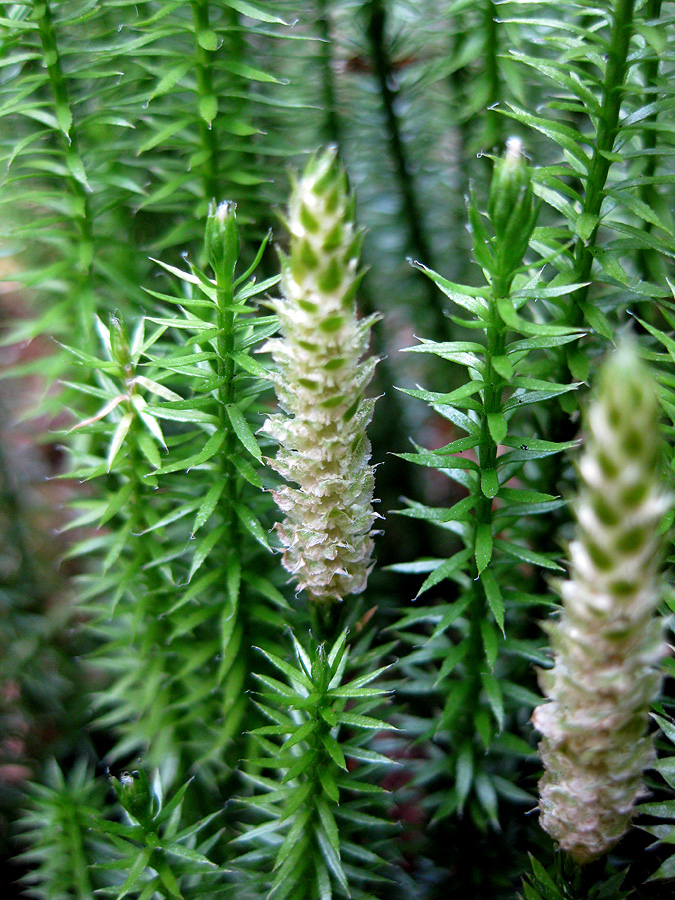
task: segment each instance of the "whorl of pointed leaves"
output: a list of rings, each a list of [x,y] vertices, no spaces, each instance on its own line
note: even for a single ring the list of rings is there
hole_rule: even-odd
[[[282,413],[269,417],[263,429],[282,445],[272,466],[287,480],[298,487],[282,486],[273,496],[287,518],[276,527],[284,549],[283,564],[314,602],[329,602],[363,591],[371,568],[374,471],[369,462],[371,448],[365,430],[372,417],[374,401],[363,396],[378,361],[372,357],[361,360],[367,350],[373,317],[358,321],[354,296],[361,276],[357,269],[362,233],[354,227],[354,197],[349,193],[346,175],[336,160],[334,150],[330,149],[314,157],[293,190],[289,206],[290,255],[282,255],[282,298],[272,303],[279,317],[282,337],[266,344],[278,368],[274,381]]]
[[[657,427],[657,401],[651,379],[631,344],[623,344],[604,365],[596,395],[588,410],[586,449],[579,466],[582,487],[577,506],[577,538],[570,545],[571,578],[560,586],[564,609],[559,621],[548,626],[555,658],[554,668],[540,673],[541,687],[550,701],[536,708],[532,721],[543,736],[540,751],[546,771],[540,785],[541,826],[579,863],[588,863],[610,849],[626,832],[642,790],[642,774],[653,758],[652,740],[645,735],[650,704],[657,694],[660,680],[655,667],[662,651],[661,624],[653,615],[659,601],[660,523],[669,503],[659,484],[660,442]]]
[[[125,772],[118,778],[113,776],[110,783],[124,812],[123,820],[110,815],[113,811],[104,799],[104,782],[93,776],[84,760],[79,759],[66,779],[54,760],[47,765],[44,784],[33,784],[30,789],[29,808],[21,817],[21,830],[28,848],[19,859],[31,869],[22,879],[26,896],[49,900],[62,897],[80,898],[138,896],[170,898],[193,896],[186,891],[198,882],[204,895],[212,896],[223,873],[206,855],[217,840],[219,832],[204,839],[200,832],[221,813],[217,811],[195,823],[182,823],[182,801],[191,781],[187,781],[165,800],[160,775],[155,773],[151,781],[143,771]]]
[[[350,897],[354,900],[373,900],[372,886],[387,876],[379,850],[391,843],[391,823],[381,816],[386,791],[375,782],[382,779],[381,767],[394,765],[389,758],[369,748],[372,735],[397,730],[380,719],[377,712],[389,690],[372,683],[387,670],[387,666],[356,673],[364,665],[378,658],[380,652],[349,644],[346,630],[331,647],[313,644],[306,651],[294,637],[294,663],[263,650],[266,660],[283,675],[283,681],[264,675],[257,676],[263,688],[257,705],[269,723],[252,731],[252,738],[261,755],[251,759],[246,778],[257,790],[244,804],[263,822],[245,830],[233,843],[247,849],[237,860],[235,871],[239,880],[237,896],[248,900],[265,896],[273,900],[328,900],[332,897]],[[258,769],[277,770],[274,778],[258,773]]]

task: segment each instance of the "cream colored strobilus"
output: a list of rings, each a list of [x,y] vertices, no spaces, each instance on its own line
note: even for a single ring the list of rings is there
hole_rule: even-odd
[[[540,819],[542,827],[581,865],[590,862],[609,850],[626,833],[643,789],[642,774],[653,758],[652,740],[647,734],[649,709],[659,690],[658,662],[662,652],[662,626],[655,614],[660,597],[661,538],[658,529],[670,502],[660,484],[661,447],[657,426],[657,401],[652,379],[631,341],[625,341],[603,364],[596,391],[587,409],[584,452],[579,465],[581,487],[576,508],[577,534],[570,546],[570,578],[559,586],[564,606],[559,621],[548,625],[554,656],[554,668],[540,672],[541,688],[550,701],[536,708],[532,721],[543,737],[539,748],[546,772],[540,783]]]
[[[281,444],[272,466],[290,483],[273,494],[286,519],[276,527],[284,550],[283,563],[312,602],[329,603],[363,591],[371,568],[374,476],[366,428],[372,417],[374,401],[363,397],[378,360],[366,354],[373,317],[358,321],[354,296],[361,276],[357,269],[362,236],[354,222],[354,200],[349,191],[346,176],[331,148],[313,157],[292,192],[286,221],[290,234],[289,256],[282,254],[282,297],[272,303],[280,322],[281,338],[269,341],[265,349],[271,352],[278,369],[273,381],[282,412],[269,417],[262,429]]]

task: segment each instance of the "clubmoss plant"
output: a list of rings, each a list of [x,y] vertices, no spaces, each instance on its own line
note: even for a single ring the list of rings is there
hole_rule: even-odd
[[[248,677],[245,629],[252,623],[258,643],[265,644],[266,625],[275,617],[268,605],[286,607],[285,599],[266,578],[269,568],[260,558],[271,554],[263,520],[273,508],[256,468],[263,460],[254,432],[262,420],[255,398],[269,387],[263,368],[249,353],[276,329],[274,317],[256,316],[252,298],[277,284],[278,276],[257,282],[251,277],[267,242],[246,272],[235,278],[239,241],[234,204],[224,203],[211,211],[206,223],[206,248],[214,278],[193,267],[187,271],[160,264],[181,282],[180,295],[148,292],[161,305],[156,316],[140,319],[130,340],[122,319],[113,318],[109,327],[97,320],[106,358],[72,351],[84,370],[94,370],[98,388],[80,382],[72,387],[99,399],[102,408],[74,431],[109,447],[103,455],[79,451],[75,475],[85,481],[107,478],[107,489],[95,500],[79,497],[74,505],[82,510],[71,526],[81,528],[99,522],[98,531],[73,545],[71,556],[87,556],[93,568],[80,579],[80,599],[101,642],[91,666],[112,676],[95,698],[98,727],[114,728],[120,739],[107,755],[107,763],[141,751],[154,763],[173,757],[188,765],[198,751],[203,776],[212,765],[219,771],[238,760],[238,749],[228,758],[228,749],[239,734],[247,703],[242,687]],[[204,650],[195,653],[195,642],[205,640]],[[157,647],[171,648],[167,654],[157,653]]]
[[[484,341],[423,342],[409,351],[433,355],[467,369],[467,382],[447,393],[407,389],[406,394],[428,401],[436,413],[467,434],[432,452],[421,447],[402,457],[418,465],[437,468],[468,493],[447,509],[438,509],[410,501],[403,514],[439,525],[459,537],[462,546],[446,557],[393,566],[397,572],[428,573],[417,597],[443,583],[444,602],[408,611],[400,621],[406,640],[416,643],[408,628],[425,620],[436,625],[426,646],[402,662],[417,692],[426,679],[407,666],[434,661],[433,689],[440,685],[442,707],[430,733],[447,748],[443,771],[449,776],[449,787],[434,796],[438,819],[468,808],[481,827],[498,825],[498,794],[509,795],[509,786],[486,757],[509,727],[515,689],[511,664],[505,664],[505,655],[531,657],[536,648],[512,631],[512,620],[526,607],[546,600],[533,594],[533,584],[522,564],[550,570],[560,569],[552,554],[534,551],[530,543],[531,519],[559,508],[565,502],[555,495],[532,489],[526,466],[571,446],[539,438],[534,422],[522,422],[528,408],[575,388],[540,377],[549,373],[536,358],[544,351],[551,355],[561,346],[580,337],[569,328],[527,319],[520,312],[531,297],[543,300],[572,292],[574,284],[546,287],[521,272],[538,212],[531,185],[531,173],[520,140],[511,138],[504,157],[496,161],[489,195],[487,225],[472,194],[469,210],[475,260],[481,267],[487,283],[479,289],[456,284],[421,266],[427,275],[468,318],[449,317],[456,323],[485,333]]]
[[[369,888],[383,881],[384,862],[377,852],[391,839],[392,823],[381,817],[381,801],[387,793],[376,781],[382,778],[382,766],[392,766],[393,761],[368,747],[370,735],[393,729],[376,714],[388,691],[376,682],[388,667],[371,668],[373,654],[362,640],[349,640],[345,630],[332,646],[311,644],[308,651],[294,638],[295,659],[292,663],[266,652],[266,659],[285,680],[257,675],[262,688],[257,705],[269,723],[251,732],[260,755],[250,760],[252,770],[247,777],[255,789],[255,795],[243,802],[263,823],[246,829],[233,843],[247,849],[237,860],[235,870],[241,880],[237,896],[257,898],[264,896],[278,900],[309,900],[339,896],[362,900],[372,900]],[[262,769],[277,771],[274,780],[261,774]],[[362,662],[369,668],[357,675]],[[364,828],[368,830],[368,843],[363,841]]]
[[[560,606],[545,577],[561,577],[560,538],[571,533],[572,448],[594,365],[634,314],[640,355],[654,365],[670,445],[675,433],[672,193],[675,176],[675,4],[659,0],[435,1],[385,0],[16,0],[0,4],[0,275],[17,283],[0,285],[0,374],[26,375],[24,411],[44,392],[44,450],[60,479],[32,487],[28,454],[4,455],[0,496],[0,644],[9,648],[0,667],[0,848],[21,805],[25,758],[45,788],[26,795],[27,893],[49,900],[68,898],[303,900],[463,897],[510,900],[534,850],[527,900],[662,900],[668,890],[654,881],[675,876],[673,823],[646,826],[662,846],[647,858],[637,829],[597,865],[580,866],[528,817],[541,768],[530,718],[540,702],[535,667],[552,663],[538,621]],[[372,273],[359,302],[362,315],[385,313],[371,355],[387,357],[390,372],[366,357],[371,319],[359,322],[354,309],[360,242],[351,196],[332,151],[317,154],[292,195],[282,300],[260,310],[279,279],[263,237],[287,190],[282,166],[330,139],[359,187],[359,221],[369,228],[364,254]],[[68,541],[58,583],[35,581],[19,538],[56,524],[42,509],[58,501],[73,508],[61,540]],[[378,468],[379,513],[404,504],[406,518],[390,519],[378,557],[391,565],[358,597],[372,563],[373,481],[369,439]],[[648,815],[675,819],[673,759],[664,757]],[[670,678],[653,723],[675,741]],[[389,409],[364,436],[373,407],[365,395],[387,394]],[[281,412],[273,407],[269,360],[256,352],[271,340]],[[625,728],[640,756],[644,705]],[[276,517],[289,575],[268,539]],[[86,674],[86,692],[60,661],[68,655]],[[565,612],[557,641],[570,653],[572,621]],[[46,358],[53,335],[72,350]],[[157,768],[167,797],[143,778]],[[59,713],[79,692],[78,717]],[[573,660],[595,662],[583,641]],[[105,797],[107,763],[119,777]],[[0,379],[0,401],[18,387]],[[382,820],[402,822],[401,839]],[[381,706],[400,730],[380,721]]]
[[[93,890],[100,885],[93,882],[88,860],[95,856],[94,842],[98,836],[92,833],[89,813],[91,809],[100,807],[103,802],[104,787],[101,781],[94,782],[85,762],[79,760],[66,778],[57,764],[52,760],[45,769],[45,783],[33,785],[23,814],[21,829],[26,848],[20,859],[32,867],[23,880],[27,896],[43,898],[55,896],[69,896],[82,900],[93,897]]]
[[[362,274],[357,271],[362,232],[354,224],[354,197],[349,191],[346,174],[336,160],[336,151],[332,148],[313,156],[291,194],[287,223],[290,234],[290,255],[282,254],[282,298],[272,304],[279,317],[282,336],[267,343],[278,369],[274,382],[282,412],[268,418],[263,429],[282,445],[272,466],[286,479],[299,487],[283,486],[273,494],[286,519],[276,527],[284,549],[283,563],[313,603],[326,604],[363,591],[371,568],[374,470],[369,461],[371,448],[365,430],[372,417],[374,400],[363,398],[378,359],[365,358],[374,316],[358,321],[354,296]]]
[[[673,230],[665,199],[670,194],[670,171],[664,163],[666,139],[657,122],[672,101],[670,70],[662,66],[660,44],[652,39],[659,27],[660,8],[632,0],[618,0],[601,6],[583,2],[573,8],[559,5],[556,19],[545,17],[529,19],[531,52],[512,51],[513,58],[531,70],[533,82],[542,78],[542,102],[532,102],[528,111],[513,105],[507,115],[556,144],[556,156],[563,156],[567,163],[539,166],[535,176],[535,192],[566,221],[566,228],[541,230],[536,239],[556,269],[578,285],[573,295],[559,306],[558,319],[590,332],[585,343],[565,348],[566,364],[575,380],[588,381],[593,357],[606,349],[625,310],[627,299],[649,320],[654,298],[668,296],[667,287],[658,276],[648,284],[637,274],[644,271],[646,255],[654,267],[656,256],[672,253]],[[563,402],[568,415],[578,400],[571,394]]]
[[[20,859],[34,867],[23,879],[25,895],[43,899],[65,897],[90,900],[94,897],[154,897],[174,900],[202,896],[205,891],[217,891],[216,880],[222,878],[222,871],[206,857],[219,835],[205,837],[201,832],[222,813],[217,811],[197,822],[184,823],[183,800],[192,780],[186,781],[166,799],[162,779],[157,771],[150,780],[142,769],[110,777],[111,790],[106,801],[104,780],[94,777],[85,761],[80,758],[67,779],[54,761],[47,766],[47,784],[32,786],[29,809],[22,816],[21,829],[28,847]],[[113,792],[120,804],[116,810],[109,801]]]
[[[650,704],[656,697],[660,681],[656,667],[662,653],[661,622],[654,615],[659,602],[660,524],[670,502],[659,483],[661,449],[657,426],[657,399],[651,379],[632,344],[626,342],[604,363],[594,401],[588,406],[586,448],[578,469],[582,484],[577,509],[577,538],[570,545],[571,577],[560,586],[564,609],[559,621],[548,626],[555,657],[554,667],[539,676],[549,702],[536,708],[532,721],[543,736],[540,749],[546,772],[540,784],[541,826],[579,863],[591,862],[616,844],[629,827],[636,801],[643,792],[642,774],[653,758],[652,740],[645,735]]]

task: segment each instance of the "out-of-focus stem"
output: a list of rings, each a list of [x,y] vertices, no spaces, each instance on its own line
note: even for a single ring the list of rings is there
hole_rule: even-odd
[[[213,90],[212,53],[199,43],[199,35],[208,32],[210,27],[209,16],[209,5],[207,0],[192,0],[191,4],[196,38],[195,49],[197,94],[200,107],[199,124],[200,139],[202,146],[208,153],[201,167],[202,180],[205,198],[207,202],[219,196],[218,143],[216,131],[213,125],[213,120],[207,120],[205,115],[208,104],[217,103],[217,98]]]
[[[588,282],[590,276],[599,227],[599,218],[602,204],[605,195],[604,191],[611,163],[610,155],[618,132],[620,111],[627,68],[629,43],[633,33],[633,16],[635,0],[617,0],[614,9],[606,63],[597,133],[593,148],[586,185],[583,213],[597,221],[586,241],[578,237],[576,245],[574,281],[585,284],[572,295],[574,303],[570,312],[571,325],[583,325],[584,317],[581,305],[587,299],[589,288]]]
[[[499,45],[497,14],[496,4],[492,0],[485,0],[484,16],[485,54],[485,69],[489,87],[487,108],[486,115],[485,142],[487,148],[493,148],[501,142],[503,136],[502,117],[492,108],[501,100],[502,92],[498,61]]]
[[[323,111],[324,115],[321,128],[323,142],[335,145],[338,149],[338,154],[341,156],[342,130],[337,108],[337,100],[334,75],[332,65],[332,38],[329,5],[328,0],[317,0],[318,14],[317,24],[322,41],[319,52],[319,59],[321,63]]]
[[[404,211],[409,233],[412,252],[426,265],[433,266],[431,245],[423,225],[422,207],[417,196],[413,172],[402,137],[400,123],[395,109],[396,91],[392,86],[394,74],[386,41],[386,9],[383,0],[366,0],[365,8],[367,15],[367,31],[378,84],[386,119],[389,147],[394,163],[399,190],[403,201]],[[433,320],[433,332],[441,339],[448,334],[449,320],[445,317],[438,291],[425,278],[425,288],[428,308]]]

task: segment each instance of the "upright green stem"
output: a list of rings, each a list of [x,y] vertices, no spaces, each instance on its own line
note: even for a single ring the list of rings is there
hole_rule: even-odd
[[[491,562],[494,535],[493,500],[498,493],[497,466],[498,435],[504,425],[502,396],[505,380],[494,367],[494,359],[504,356],[508,329],[499,312],[500,301],[509,298],[514,276],[522,264],[537,217],[537,209],[533,204],[531,177],[520,142],[516,138],[508,140],[505,156],[496,162],[489,191],[488,212],[494,234],[490,238],[482,223],[473,197],[469,207],[469,216],[472,227],[475,258],[481,261],[490,286],[487,311],[484,384],[480,410],[480,435],[477,449],[479,482],[474,489],[477,498],[471,540],[468,546],[472,553],[471,571],[472,583],[469,612],[468,651],[466,655],[467,713],[462,719],[460,753],[465,753],[475,729],[475,712],[479,709],[485,666],[489,653],[484,645],[484,626],[491,627],[487,617],[490,600],[487,587],[481,576]]]
[[[79,150],[77,129],[74,120],[66,79],[63,72],[54,23],[49,0],[34,3],[33,16],[37,25],[43,53],[43,61],[48,73],[55,104],[55,115],[61,139],[63,153],[68,171],[66,182],[76,201],[73,216],[79,235],[77,261],[78,289],[76,293],[78,299],[89,299],[89,293],[86,289],[90,276],[94,250],[93,217],[89,198],[91,191],[87,179],[86,170]],[[87,302],[78,304],[81,331],[85,336],[90,334],[93,309],[93,297]]]
[[[240,495],[240,488],[235,460],[239,449],[233,416],[242,415],[236,404],[236,369],[234,360],[236,323],[234,279],[240,246],[234,203],[226,201],[216,206],[212,204],[207,218],[205,240],[206,255],[215,277],[217,326],[216,365],[218,380],[218,413],[224,438],[220,457],[220,476],[223,486],[217,505],[225,527],[220,550],[215,566],[227,573],[225,585],[219,594],[224,626],[227,633],[227,650],[223,653],[218,670],[218,686],[222,693],[221,714],[225,723],[222,740],[216,749],[222,761],[225,739],[234,738],[238,720],[236,713],[241,698],[240,691],[232,690],[234,684],[243,682],[249,671],[247,648],[253,643],[251,635],[243,638],[249,626],[244,598],[245,587],[241,580],[244,544],[238,521],[236,506]]]
[[[618,132],[619,118],[625,78],[628,66],[628,50],[633,31],[632,26],[635,0],[617,0],[614,10],[612,26],[609,41],[598,126],[587,179],[583,213],[597,222],[587,240],[578,239],[576,244],[574,281],[586,284],[573,295],[574,304],[571,311],[571,324],[577,326],[583,324],[584,317],[582,307],[588,296],[589,282],[599,226],[599,217],[605,193],[605,186],[611,163],[610,155]]]
[[[215,271],[217,290],[217,323],[219,334],[218,339],[217,370],[219,382],[218,392],[220,401],[221,423],[226,435],[222,453],[222,473],[225,484],[220,504],[226,521],[229,547],[236,547],[236,519],[234,510],[236,471],[231,457],[235,451],[233,430],[227,412],[227,407],[234,402],[235,396],[234,369],[234,313],[232,309],[233,297],[232,276],[224,266]]]
[[[218,143],[216,131],[213,124],[218,108],[218,99],[213,89],[212,51],[205,48],[205,35],[210,34],[209,7],[208,0],[192,0],[191,4],[196,41],[195,48],[196,74],[199,115],[199,130],[202,147],[208,152],[202,167],[202,178],[205,200],[218,199],[219,191]]]
[[[484,29],[485,41],[484,45],[485,59],[485,70],[489,88],[486,118],[485,141],[487,148],[494,148],[502,139],[502,119],[493,108],[501,99],[502,92],[498,61],[499,43],[496,6],[493,0],[485,0],[484,15]]]
[[[219,412],[225,439],[221,456],[224,487],[220,502],[227,527],[227,544],[233,549],[236,545],[235,533],[236,521],[234,509],[236,474],[233,458],[235,451],[235,436],[229,410],[233,408],[235,397],[235,363],[233,355],[235,344],[234,276],[239,251],[239,234],[236,219],[236,204],[226,200],[217,206],[212,203],[207,219],[205,239],[206,255],[215,276],[216,291],[217,339],[217,361]]]
[[[142,586],[139,592],[143,602],[138,606],[132,595],[129,610],[134,622],[135,634],[128,639],[130,644],[138,640],[137,654],[144,662],[142,679],[162,683],[162,700],[155,696],[149,704],[146,700],[135,712],[135,718],[129,723],[131,733],[135,730],[138,717],[143,723],[143,731],[139,736],[156,759],[157,749],[153,745],[153,739],[165,726],[164,714],[180,698],[176,679],[164,677],[169,674],[170,660],[164,652],[158,654],[158,648],[165,648],[171,639],[170,620],[163,616],[162,601],[157,599],[162,592],[163,582],[157,566],[147,565],[153,561],[152,544],[145,530],[149,525],[147,513],[150,489],[139,474],[146,465],[133,431],[142,427],[136,420],[132,425],[127,439],[128,453],[127,474],[133,485],[129,503],[130,518],[129,533],[129,547],[133,552],[133,560],[125,573],[128,583],[138,578]],[[183,730],[177,737],[181,753],[182,770],[187,771],[189,763],[185,750],[190,736]],[[139,680],[134,686],[136,692],[141,685]]]
[[[78,147],[78,136],[69,99],[67,84],[63,72],[49,0],[35,4],[33,13],[37,23],[44,56],[43,60],[48,72],[56,108],[56,117],[62,139],[64,154],[70,174],[68,186],[81,203],[77,219],[83,243],[80,255],[80,264],[84,273],[88,273],[93,255],[93,241],[89,195],[90,191],[85,187],[86,181],[84,166]]]
[[[492,359],[505,353],[506,330],[497,313],[496,299],[508,296],[511,277],[496,278],[493,282],[490,300],[490,319],[487,334],[485,384],[481,420],[481,433],[478,454],[480,473],[496,470],[497,445],[490,433],[488,424],[490,415],[502,411],[502,378],[493,370]],[[480,581],[475,555],[478,531],[481,525],[487,525],[493,531],[493,499],[481,492],[476,509],[473,538],[474,552],[471,574],[474,588],[469,616],[469,650],[467,654],[468,709],[473,710],[477,708],[482,686],[480,677],[485,665],[485,655],[481,630],[481,624],[486,617],[488,605],[484,587]],[[473,731],[473,723],[466,719],[465,725],[467,738]]]
[[[84,846],[84,839],[79,815],[73,801],[69,796],[63,805],[63,827],[68,839],[68,843],[71,853],[71,862],[74,882],[77,888],[77,893],[78,900],[88,900],[94,895],[89,875],[89,866]]]
[[[481,441],[479,449],[479,462],[482,470],[495,468],[497,450],[497,446],[489,432],[487,416],[501,410],[502,379],[494,370],[492,364],[492,358],[503,355],[506,335],[504,327],[496,312],[496,301],[500,298],[507,297],[509,293],[510,278],[498,278],[493,282],[490,300],[490,319],[487,337],[486,370],[483,408],[484,410],[481,426]],[[492,503],[491,499],[483,497],[481,502],[491,511]]]

